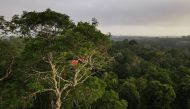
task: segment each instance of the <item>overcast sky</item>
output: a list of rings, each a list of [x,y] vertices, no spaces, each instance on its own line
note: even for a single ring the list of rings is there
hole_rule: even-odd
[[[8,18],[9,18],[15,14],[20,14],[23,10],[30,11],[43,11],[48,8],[63,13],[68,14],[75,22],[80,21],[90,21],[92,17],[98,18],[99,24],[99,29],[105,33],[110,32],[114,35],[134,35],[163,36],[173,36],[190,35],[190,0],[0,0],[0,14]]]

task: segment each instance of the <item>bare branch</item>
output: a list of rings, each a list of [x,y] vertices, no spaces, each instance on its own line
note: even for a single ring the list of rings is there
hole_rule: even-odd
[[[65,100],[69,94],[71,90],[69,89],[70,90],[66,91],[66,93],[64,97],[62,98]]]
[[[86,61],[82,61],[81,65],[77,66],[74,72],[73,79],[70,79],[70,80],[64,77],[63,74],[65,74],[68,72],[65,70],[65,66],[56,66],[58,65],[54,63],[53,54],[52,52],[49,53],[46,59],[44,57],[43,60],[48,63],[51,69],[50,71],[45,71],[45,72],[33,70],[41,80],[44,80],[49,83],[51,88],[49,89],[47,89],[39,90],[30,94],[30,96],[35,96],[36,94],[45,92],[50,91],[54,94],[56,98],[55,103],[55,107],[60,107],[62,103],[61,99],[65,100],[69,94],[72,89],[78,85],[83,83],[94,73],[89,72],[93,67],[93,63],[94,65],[92,58],[95,53],[95,51],[94,51],[84,60]],[[62,96],[63,94],[64,92],[64,97]]]
[[[45,89],[36,91],[31,93],[29,92],[30,93],[29,96],[25,97],[22,97],[25,99],[29,97],[32,97],[37,96],[35,95],[40,93],[47,92],[55,92],[55,90],[50,88],[51,89]]]
[[[48,71],[43,71],[45,72],[38,71],[34,69],[32,71],[38,74],[47,74]]]
[[[78,76],[81,71],[88,63],[84,63],[86,64],[82,65],[82,67],[76,71],[76,72],[74,76],[74,81],[73,79],[74,83],[74,86],[76,86],[77,82]]]
[[[14,56],[13,56],[10,64],[9,65],[9,66],[6,71],[6,73],[1,79],[0,77],[0,81],[2,81],[8,77],[12,72],[12,67],[14,63]]]
[[[57,75],[56,75],[58,78],[67,83],[72,83],[70,81],[62,78],[61,76]]]

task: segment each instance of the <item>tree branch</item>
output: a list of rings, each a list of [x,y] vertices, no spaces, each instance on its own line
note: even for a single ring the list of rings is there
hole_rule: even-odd
[[[46,89],[40,90],[30,93],[30,95],[26,97],[23,98],[27,99],[25,98],[36,96],[36,94],[46,92],[55,92],[55,90],[50,88],[51,89]]]
[[[1,79],[0,77],[0,81],[2,81],[8,77],[12,72],[12,67],[14,63],[14,56],[13,56],[10,64],[6,71],[6,73]]]

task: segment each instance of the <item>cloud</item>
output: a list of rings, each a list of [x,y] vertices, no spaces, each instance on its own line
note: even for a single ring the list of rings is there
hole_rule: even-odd
[[[155,28],[154,31],[155,33],[159,33],[166,28],[175,28],[173,29],[181,34],[187,33],[187,29],[190,28],[190,12],[189,14],[190,6],[190,0],[1,0],[0,8],[1,6],[0,15],[4,15],[8,18],[17,13],[20,13],[25,10],[31,11],[34,10],[41,11],[50,8],[56,11],[67,14],[75,21],[89,21],[92,17],[96,17],[100,23],[100,27],[103,30],[109,30],[112,32],[111,28],[115,28],[113,30],[118,30],[113,32],[118,35],[117,31],[121,32],[125,33],[126,29],[133,31],[136,27],[136,31],[140,30],[146,31],[150,28]],[[148,31],[142,34],[150,34]],[[164,31],[163,34],[170,34]],[[181,27],[183,27],[183,32]],[[167,30],[171,32],[171,30]]]

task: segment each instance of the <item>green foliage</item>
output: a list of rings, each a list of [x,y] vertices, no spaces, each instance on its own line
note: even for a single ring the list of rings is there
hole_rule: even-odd
[[[123,99],[127,100],[129,104],[128,105],[128,109],[137,109],[138,106],[140,102],[140,96],[138,90],[137,92],[137,88],[135,84],[131,82],[129,81],[131,80],[128,80],[124,82],[119,88],[119,96]]]
[[[14,77],[13,77],[15,84],[10,81],[7,82],[7,85],[9,82],[16,86],[22,86],[23,91],[20,95],[14,91],[20,91],[15,88],[13,91],[9,90],[7,90],[19,97],[18,100],[26,97],[28,102],[18,105],[14,105],[15,108],[29,106],[36,105],[39,100],[39,103],[41,99],[45,99],[49,101],[55,97],[46,98],[40,94],[35,95],[36,99],[32,96],[31,98],[26,96],[31,93],[37,91],[43,91],[44,89],[54,87],[49,82],[38,78],[42,76],[45,78],[52,76],[49,73],[35,74],[36,71],[43,72],[50,71],[50,67],[46,61],[47,60],[47,56],[50,52],[53,53],[53,61],[57,66],[57,68],[63,68],[64,72],[68,72],[67,75],[64,75],[66,79],[71,80],[73,79],[75,69],[80,69],[83,73],[90,74],[90,73],[95,74],[99,72],[103,72],[107,69],[106,62],[111,62],[108,54],[107,50],[110,46],[109,36],[102,33],[94,25],[87,23],[80,22],[76,25],[71,21],[67,15],[58,13],[48,9],[43,12],[25,12],[20,16],[14,16],[10,24],[12,23],[16,24],[14,29],[16,30],[11,33],[24,36],[22,48],[19,52],[19,46],[13,46],[15,45],[9,47],[10,42],[4,43],[2,39],[1,43],[2,55],[8,54],[9,52],[11,56],[12,51],[6,51],[16,49],[16,53],[12,53],[14,57],[18,51],[19,54],[19,64],[15,70]],[[77,97],[72,99],[78,101],[82,105],[78,107],[88,107],[99,98],[102,96],[105,90],[105,84],[100,80],[96,77],[92,77],[88,81],[76,88],[77,90],[73,91],[73,96]],[[81,61],[75,66],[71,65],[71,60],[79,60],[82,56],[85,62],[85,58],[91,56],[93,54],[90,61],[93,61],[93,68],[83,68],[82,65],[83,62]],[[5,100],[6,96],[2,98],[6,104],[4,105],[11,108],[12,104],[6,102],[11,102],[10,97]],[[9,65],[8,64],[7,60],[1,60],[3,70],[6,70],[5,64]],[[87,97],[82,99],[82,96],[88,93]],[[4,91],[7,92],[3,87],[1,94],[4,94]],[[16,33],[14,33],[19,27],[20,31]],[[25,81],[21,84],[16,84],[21,81]],[[41,103],[45,106],[50,106],[45,103]],[[51,93],[45,93],[49,96],[51,96]],[[65,84],[61,83],[61,88]],[[11,58],[7,56],[5,59]],[[65,101],[62,99],[63,103]],[[61,73],[61,69],[57,69],[60,70]]]
[[[145,74],[145,79],[146,77],[149,81],[153,80],[157,80],[161,82],[161,83],[165,83],[172,84],[172,81],[170,77],[170,71],[164,69],[153,67],[155,66],[149,66],[148,69],[145,70],[147,74]]]
[[[182,81],[181,79],[181,81],[177,89],[178,89],[177,94],[177,99],[178,97],[177,102],[178,103],[180,104],[178,104],[181,108],[185,109],[189,109],[190,107],[189,106],[190,96],[189,91],[190,93],[190,76],[188,75],[184,77]]]
[[[136,87],[137,93],[139,94],[140,98],[137,108],[144,109],[151,108],[149,109],[156,108],[161,108],[159,109],[168,108],[176,108],[178,109],[183,108],[187,108],[189,99],[184,98],[188,95],[182,95],[181,88],[181,83],[185,77],[189,75],[189,65],[186,63],[189,63],[188,59],[190,58],[188,54],[187,56],[182,50],[177,50],[174,48],[168,49],[166,45],[165,48],[161,48],[158,46],[148,46],[145,44],[138,43],[136,44],[129,44],[130,41],[126,40],[122,41],[113,42],[112,47],[110,53],[115,59],[114,71],[118,76],[120,83],[118,84],[124,84],[127,78],[128,84],[132,84],[125,87],[127,90],[127,87]],[[138,102],[133,101],[131,102],[127,99],[129,104],[129,107]],[[136,98],[132,93],[127,95],[133,99]],[[158,81],[153,85],[149,85],[153,81]],[[123,91],[123,94],[127,94],[131,91]],[[161,102],[161,98],[165,100],[165,104]],[[167,93],[169,95],[163,95]],[[154,96],[151,95],[153,92]],[[150,100],[148,103],[148,99]],[[158,99],[157,101],[154,99]],[[169,90],[167,91],[164,90]]]
[[[96,109],[127,109],[127,101],[122,99],[120,100],[118,93],[112,90],[110,91],[106,91],[102,97],[102,98],[98,100],[96,106],[97,106]]]
[[[48,9],[43,12],[25,12],[21,15],[14,15],[11,21],[7,21],[2,17],[0,17],[0,78],[4,76],[9,69],[13,57],[15,61],[11,67],[11,74],[0,82],[0,108],[5,109],[29,109],[52,109],[56,98],[56,95],[51,92],[47,92],[30,95],[33,92],[38,91],[42,92],[46,89],[54,87],[49,80],[45,79],[51,77],[51,66],[47,63],[50,52],[53,56],[52,62],[56,65],[56,71],[61,72],[63,71],[67,73],[60,73],[61,76],[73,83],[76,70],[80,69],[81,71],[79,75],[87,74],[91,75],[87,80],[74,87],[69,87],[70,92],[68,96],[64,98],[67,94],[65,90],[61,98],[62,105],[61,109],[146,109],[190,109],[190,65],[189,38],[168,39],[160,39],[138,40],[130,40],[126,39],[122,41],[110,41],[111,34],[104,34],[99,30],[97,28],[98,23],[97,19],[93,18],[92,23],[84,22],[73,23],[69,16]],[[85,59],[91,55],[92,63],[83,67]],[[64,87],[67,83],[61,82],[60,87]],[[78,61],[75,65],[71,63],[74,60]],[[189,43],[183,44],[179,42],[184,42],[184,40]],[[38,79],[43,76],[45,78]]]
[[[31,100],[27,99],[29,100],[24,100],[26,99],[22,98],[24,93],[25,93],[24,89],[18,84],[20,83],[6,83],[4,84],[0,83],[0,96],[1,94],[0,99],[0,108],[16,108],[14,107],[20,108],[25,107],[27,108],[32,106]]]
[[[106,89],[109,90],[117,90],[118,88],[119,83],[118,78],[116,74],[112,72],[105,72],[102,77],[102,80],[105,81],[105,82],[107,85]]]
[[[165,84],[163,84],[158,81],[150,81],[144,91],[144,95],[143,98],[146,105],[146,108],[149,109],[170,109],[170,104],[174,101],[176,96],[174,90],[171,85]]]
[[[67,15],[59,13],[52,11],[49,9],[45,10],[47,11],[42,12],[38,12],[32,11],[34,12],[26,12],[25,10],[21,16],[15,15],[12,20],[11,22],[15,24],[15,29],[20,28],[20,32],[19,33],[23,36],[27,36],[25,37],[31,36],[46,37],[59,35],[67,29],[73,27],[74,25],[71,21]]]
[[[99,98],[101,98],[105,91],[106,84],[100,79],[96,77],[92,77],[88,79],[85,83],[80,85],[73,90],[68,98],[68,100],[66,102],[65,106],[62,106],[68,109],[89,109],[92,103],[96,102]]]

